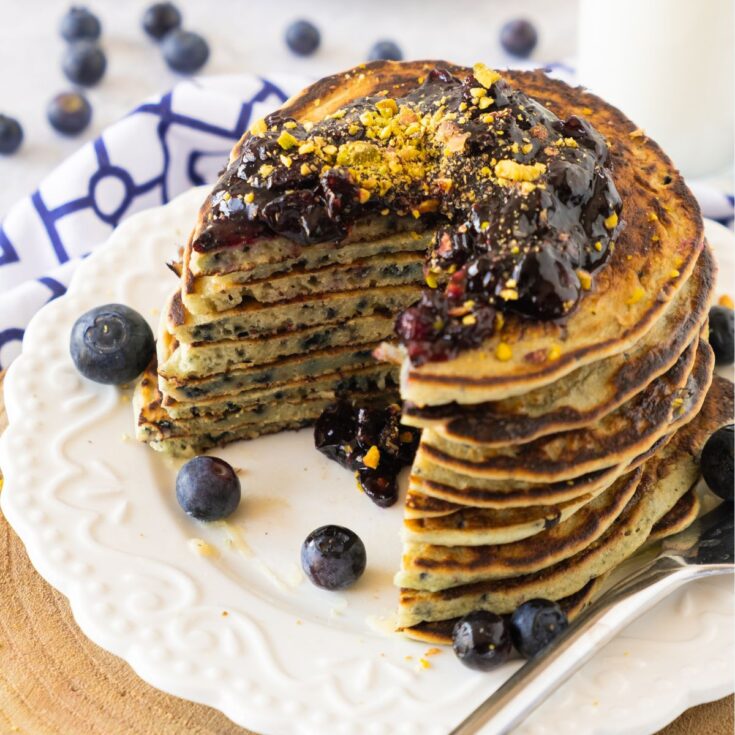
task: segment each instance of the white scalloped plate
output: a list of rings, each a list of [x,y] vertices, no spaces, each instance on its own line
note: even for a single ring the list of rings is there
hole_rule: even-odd
[[[205,192],[194,189],[162,208],[147,211],[128,219],[98,251],[79,266],[68,294],[45,307],[27,328],[22,355],[12,364],[5,381],[5,397],[10,426],[0,442],[0,461],[5,477],[1,508],[26,545],[33,564],[46,579],[69,598],[77,622],[90,639],[129,662],[144,680],[167,692],[215,707],[243,726],[268,734],[445,734],[518,666],[517,660],[486,676],[462,668],[449,651],[427,658],[430,669],[418,664],[428,647],[385,632],[396,595],[390,581],[399,559],[400,506],[381,511],[356,490],[349,474],[314,451],[309,429],[237,444],[217,453],[242,470],[244,501],[228,527],[192,522],[177,507],[173,490],[177,465],[134,441],[129,392],[85,381],[76,373],[68,354],[68,334],[77,315],[101,303],[120,301],[133,307],[155,323],[159,307],[175,285],[164,264],[183,240]],[[671,597],[605,648],[518,731],[532,735],[551,733],[651,733],[693,704],[723,696],[733,689],[732,583],[729,579],[704,581]],[[309,531],[325,522],[351,526],[366,542],[369,569],[353,590],[338,594],[319,591],[302,578],[298,563],[300,543]],[[709,231],[732,283],[734,238],[723,228]],[[205,539],[219,551],[214,559],[194,554],[189,543],[193,537]]]

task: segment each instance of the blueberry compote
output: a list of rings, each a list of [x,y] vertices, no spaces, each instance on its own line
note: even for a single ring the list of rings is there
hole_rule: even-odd
[[[206,216],[192,243],[196,250],[245,245],[259,237],[283,237],[302,245],[344,239],[358,220],[392,217],[402,229],[430,229],[436,232],[425,263],[426,289],[421,301],[400,317],[395,328],[413,363],[449,359],[464,349],[478,345],[494,331],[504,312],[538,320],[556,320],[568,314],[591,285],[593,272],[604,263],[623,225],[621,199],[611,178],[609,152],[604,138],[582,117],[573,115],[561,120],[544,105],[511,86],[497,73],[478,63],[470,73],[437,67],[400,88],[402,93],[392,98],[387,89],[353,101],[315,123],[299,121],[279,111],[256,123],[213,191]],[[346,73],[342,83],[350,85],[353,76],[376,74],[370,66]]]
[[[417,449],[420,434],[418,430],[402,425],[400,421],[401,410],[397,404],[380,407],[362,405],[343,399],[325,409],[317,421],[315,428],[315,445],[324,455],[355,472],[358,483],[368,497],[381,507],[388,507],[396,502],[398,495],[397,477],[401,469],[412,462]]]

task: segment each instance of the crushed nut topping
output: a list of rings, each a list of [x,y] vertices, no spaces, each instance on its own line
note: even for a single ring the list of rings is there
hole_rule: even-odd
[[[590,287],[595,270],[604,263],[622,226],[622,202],[610,176],[608,148],[604,138],[581,116],[562,120],[543,105],[510,86],[499,73],[479,63],[462,79],[439,66],[400,97],[385,90],[353,101],[316,123],[303,123],[277,112],[254,124],[240,151],[213,191],[207,219],[192,245],[197,251],[251,241],[258,237],[281,236],[303,245],[344,238],[356,220],[373,216],[404,218],[410,230],[433,228],[437,234],[427,255],[425,291],[421,302],[401,316],[396,329],[413,362],[447,359],[492,335],[498,309],[534,319],[557,319],[569,313]],[[471,297],[475,304],[469,312],[454,315],[451,310]]]

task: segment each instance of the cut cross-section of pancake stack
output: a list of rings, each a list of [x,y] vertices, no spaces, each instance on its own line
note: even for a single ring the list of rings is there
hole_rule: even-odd
[[[706,324],[717,271],[696,202],[666,155],[619,111],[593,95],[532,71],[498,74],[479,64],[471,70],[439,62],[375,62],[317,82],[246,134],[233,150],[229,165],[200,211],[198,222],[176,268],[181,280],[160,321],[157,359],[136,388],[138,436],[161,452],[185,453],[312,423],[341,392],[372,401],[396,390],[399,380],[405,423],[423,429],[405,501],[404,549],[396,582],[400,588],[398,627],[414,637],[446,643],[455,618],[478,609],[507,613],[531,597],[559,600],[571,616],[583,608],[608,574],[645,543],[684,528],[697,516],[698,453],[709,434],[733,418],[732,383],[714,377]]]
[[[371,352],[392,333],[396,315],[419,298],[427,236],[415,221],[383,217],[374,222],[363,222],[347,240],[302,246],[282,238],[263,238],[235,251],[224,244],[202,253],[187,245],[180,265],[181,283],[167,304],[159,329],[157,362],[137,387],[138,436],[155,448],[175,454],[198,452],[222,443],[300,427],[312,423],[339,394],[397,394],[397,368],[376,362]]]

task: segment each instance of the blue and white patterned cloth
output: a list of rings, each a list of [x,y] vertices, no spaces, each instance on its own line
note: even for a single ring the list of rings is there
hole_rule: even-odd
[[[0,226],[0,368],[5,368],[19,352],[24,330],[32,316],[46,303],[64,293],[78,261],[104,242],[121,221],[135,212],[164,203],[194,185],[214,182],[235,140],[239,139],[251,122],[263,116],[305,85],[306,79],[289,76],[265,78],[249,76],[183,82],[158,99],[146,102],[66,160],[43,181],[35,192],[12,207]],[[733,217],[733,197],[708,186],[691,184],[705,215],[731,225]],[[558,64],[554,75],[568,78],[570,69]]]

